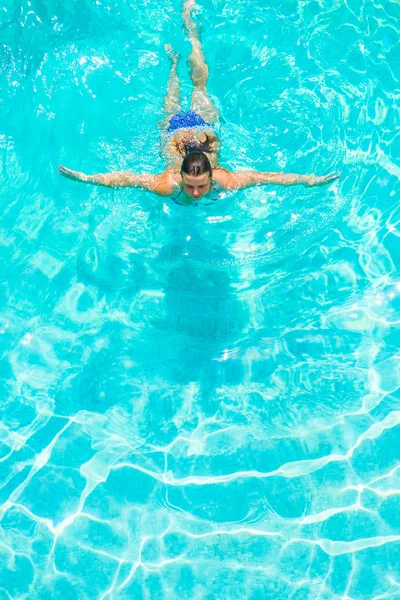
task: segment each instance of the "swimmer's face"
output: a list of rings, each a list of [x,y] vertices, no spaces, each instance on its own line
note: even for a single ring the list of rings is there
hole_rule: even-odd
[[[203,197],[210,190],[211,184],[211,178],[209,173],[207,172],[201,175],[193,176],[183,172],[182,177],[183,188],[188,195],[197,200]]]

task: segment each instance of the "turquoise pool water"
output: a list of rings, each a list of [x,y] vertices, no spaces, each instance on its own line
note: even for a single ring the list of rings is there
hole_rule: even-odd
[[[196,16],[211,71],[209,86],[221,109],[222,164],[228,167],[324,174],[339,168],[342,180],[322,189],[267,187],[238,192],[206,209],[186,209],[137,190],[112,190],[75,184],[56,175],[59,163],[88,173],[126,169],[152,173],[162,169],[157,128],[169,67],[163,46],[170,41],[183,57],[179,69],[186,98],[191,90],[185,62],[189,49],[176,0],[130,4],[121,0],[46,1],[4,0],[0,9],[0,179],[1,183],[0,392],[0,600],[250,599],[360,599],[400,598],[400,357],[399,192],[400,4],[396,1],[240,1],[200,0]]]

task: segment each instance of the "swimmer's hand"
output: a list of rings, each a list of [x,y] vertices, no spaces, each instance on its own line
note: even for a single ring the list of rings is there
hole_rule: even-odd
[[[75,171],[59,165],[58,169],[58,173],[63,176],[73,181],[88,182],[88,176],[81,172]]]
[[[327,175],[319,177],[315,176],[314,174],[307,176],[303,184],[308,187],[319,186],[328,184],[337,179],[340,178],[340,173],[336,170]]]

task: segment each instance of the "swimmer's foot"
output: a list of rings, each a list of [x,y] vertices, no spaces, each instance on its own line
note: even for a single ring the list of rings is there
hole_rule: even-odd
[[[189,26],[192,12],[195,8],[196,4],[196,0],[185,0],[183,4],[183,9],[182,16],[186,27],[188,30]]]
[[[174,50],[170,44],[166,44],[165,43],[164,48],[167,54],[171,60],[175,65],[178,63],[179,57],[179,53]]]

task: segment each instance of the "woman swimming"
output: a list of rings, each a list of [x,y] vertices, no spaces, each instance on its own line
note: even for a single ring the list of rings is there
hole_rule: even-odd
[[[180,105],[180,82],[177,74],[178,56],[168,44],[165,48],[171,60],[171,65],[164,107],[165,117],[161,124],[163,135],[163,153],[169,165],[161,174],[135,174],[128,171],[89,175],[60,166],[58,170],[61,175],[75,181],[110,187],[137,187],[151,191],[161,196],[170,196],[175,203],[186,206],[212,203],[218,199],[220,190],[238,190],[252,186],[269,184],[317,186],[332,182],[340,176],[336,170],[325,176],[290,174],[249,170],[232,172],[220,166],[218,160],[220,141],[213,126],[218,122],[218,112],[206,89],[209,72],[192,12],[195,6],[195,0],[185,0],[182,14],[192,47],[188,62],[193,88],[190,111],[183,112]]]

